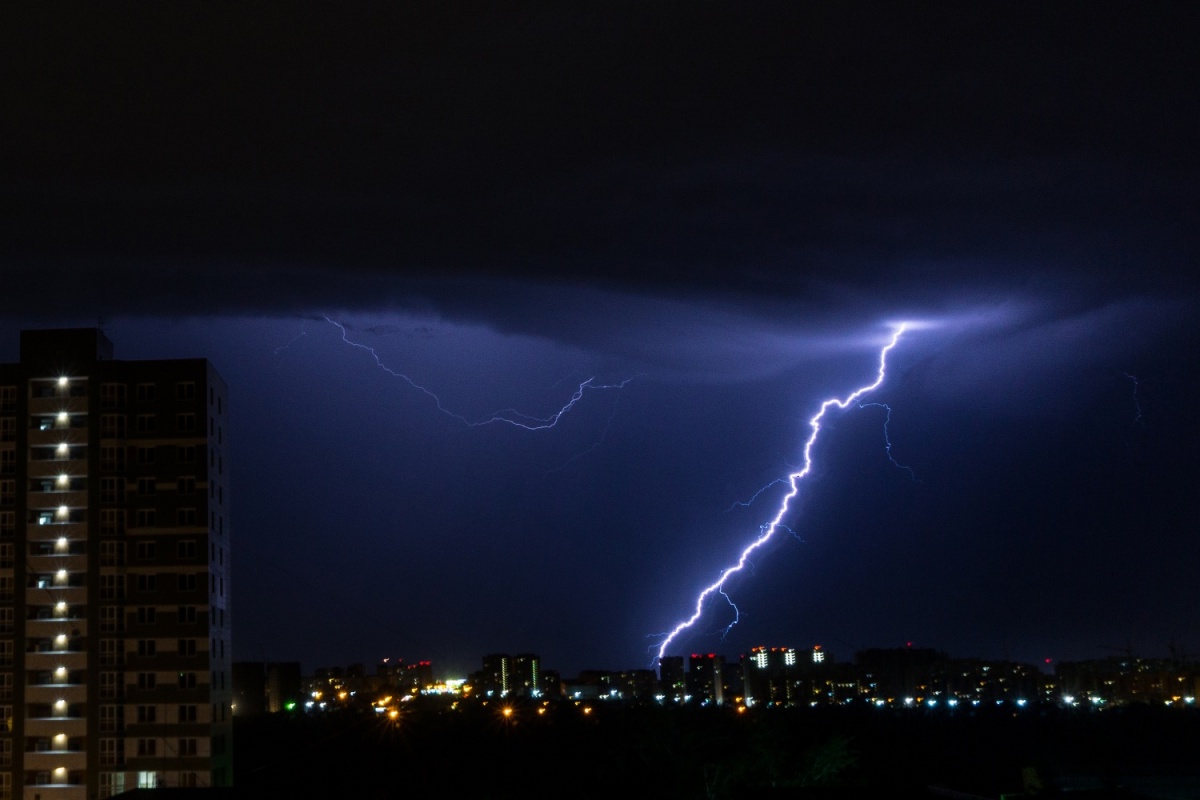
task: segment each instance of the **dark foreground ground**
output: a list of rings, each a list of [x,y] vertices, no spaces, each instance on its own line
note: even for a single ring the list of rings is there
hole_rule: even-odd
[[[974,796],[995,798],[1025,792],[1082,800],[1086,797],[1200,797],[1200,711],[1139,706],[1097,712],[1054,709],[928,711],[860,709],[769,709],[738,715],[724,709],[628,708],[598,706],[588,715],[572,704],[549,708],[519,707],[506,718],[495,705],[452,710],[441,701],[408,707],[396,722],[368,711],[312,716],[285,713],[235,721],[235,780],[238,797],[414,798],[419,797],[524,798],[732,798]]]

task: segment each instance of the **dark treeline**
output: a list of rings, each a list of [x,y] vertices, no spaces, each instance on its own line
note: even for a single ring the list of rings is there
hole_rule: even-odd
[[[395,722],[369,712],[342,711],[326,715],[276,714],[235,721],[235,784],[239,796],[395,798],[421,796],[598,798],[602,797],[715,798],[853,796],[900,792],[930,796],[933,786],[990,797],[1025,789],[1034,774],[1047,794],[1082,776],[1115,791],[1136,777],[1196,774],[1193,747],[1200,738],[1200,711],[1137,706],[1094,712],[1059,708],[973,710],[937,713],[924,709],[762,709],[739,715],[725,709],[597,706],[587,715],[572,703],[544,709],[516,707],[507,718],[492,704],[452,709],[434,701],[409,707]]]

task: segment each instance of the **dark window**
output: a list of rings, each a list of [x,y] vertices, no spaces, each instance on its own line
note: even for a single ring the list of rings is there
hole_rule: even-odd
[[[101,478],[100,485],[101,503],[124,503],[126,499],[126,484],[124,478]]]

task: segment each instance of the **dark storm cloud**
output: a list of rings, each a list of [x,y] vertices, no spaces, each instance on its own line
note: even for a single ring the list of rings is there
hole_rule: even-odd
[[[473,307],[471,293],[427,281],[501,277],[657,292],[825,299],[854,290],[926,303],[949,283],[969,290],[1027,284],[1108,298],[1136,289],[1170,290],[1196,254],[1197,188],[1194,8],[1162,4],[1127,14],[1118,7],[1017,5],[980,12],[952,5],[914,9],[807,5],[610,6],[589,10],[533,5],[517,8],[392,9],[376,16],[183,5],[118,13],[85,5],[22,11],[14,61],[3,239],[9,313],[23,307],[23,288],[53,280],[63,311],[283,313],[316,305]]]

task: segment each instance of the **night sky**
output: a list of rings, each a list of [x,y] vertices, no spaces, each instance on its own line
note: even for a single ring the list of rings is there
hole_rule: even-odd
[[[432,659],[439,674],[466,673],[488,652],[535,652],[561,673],[649,666],[661,634],[690,614],[695,598],[775,514],[820,402],[871,382],[894,323],[914,322],[890,356],[887,381],[863,401],[889,404],[830,413],[783,529],[726,588],[740,615],[720,596],[674,649],[738,655],[754,645],[824,646],[842,660],[864,647],[913,645],[1024,662],[1200,652],[1195,582],[1200,562],[1200,155],[1200,9],[1193,3],[918,4],[402,3],[381,11],[204,4],[33,4],[6,12],[4,166],[0,182],[0,361],[15,361],[21,328],[103,325],[120,359],[208,357],[230,385],[235,659],[302,661],[306,668],[392,658]],[[587,382],[575,403],[541,431],[488,420],[500,409],[549,419]]]

